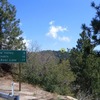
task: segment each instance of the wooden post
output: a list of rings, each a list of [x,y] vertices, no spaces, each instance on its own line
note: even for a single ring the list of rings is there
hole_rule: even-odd
[[[19,62],[19,91],[21,91],[21,64]]]

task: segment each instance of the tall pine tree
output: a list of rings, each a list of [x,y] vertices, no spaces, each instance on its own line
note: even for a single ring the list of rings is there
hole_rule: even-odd
[[[100,49],[98,52],[94,51],[94,48],[99,45],[100,45],[100,5],[98,6],[96,6],[94,2],[90,5],[96,9],[96,14],[95,18],[92,19],[91,22],[90,26],[88,28],[84,23],[82,26],[82,33],[80,35],[80,39],[78,39],[77,44],[75,49],[74,47],[71,51],[70,59],[72,71],[76,74],[76,81],[74,82],[76,86],[77,86],[79,87],[75,89],[77,89],[83,93],[85,93],[86,96],[88,96],[92,95],[94,97],[90,99],[93,100],[98,100],[99,97],[100,99],[100,54],[99,56]]]
[[[10,49],[14,50],[21,49],[25,49],[25,44],[23,43],[23,39],[20,35],[22,34],[22,31],[20,29],[20,25],[19,27],[20,21],[19,19],[16,19],[16,10],[15,6],[14,6],[11,4],[6,0],[0,0],[0,49],[6,49],[6,50]]]
[[[92,19],[89,27],[84,24],[83,23],[82,27],[86,32],[87,30],[87,33],[91,40],[91,43],[95,45],[96,46],[100,45],[100,4],[98,5],[97,5],[93,2],[92,1],[91,6],[96,10],[96,14],[94,18]]]

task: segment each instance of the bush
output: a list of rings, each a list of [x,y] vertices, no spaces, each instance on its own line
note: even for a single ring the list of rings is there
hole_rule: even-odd
[[[29,60],[28,60],[27,64],[24,65],[23,68],[22,76],[23,80],[28,82],[29,83],[34,84],[38,85],[37,84],[41,86],[46,90],[51,92],[55,92],[59,94],[64,94],[62,95],[68,94],[70,95],[71,94],[71,90],[70,86],[72,81],[74,81],[75,78],[70,68],[70,64],[68,60],[61,61],[63,62],[59,64],[57,64],[57,61],[53,55],[51,57],[51,53],[49,56],[49,54],[45,56],[42,55],[38,53],[30,56],[31,57],[33,57]],[[41,62],[41,58],[42,56],[42,60]]]

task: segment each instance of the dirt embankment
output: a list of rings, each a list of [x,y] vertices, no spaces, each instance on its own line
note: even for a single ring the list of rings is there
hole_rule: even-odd
[[[19,83],[18,82],[14,82],[14,94],[16,95],[20,95],[20,100],[77,100],[73,98],[69,99],[67,98],[71,98],[67,96],[63,96],[47,92],[40,88],[36,86],[32,86],[32,85],[26,83],[22,83],[21,87],[21,91],[19,91]],[[11,76],[6,76],[8,77],[4,77],[0,78],[0,92],[9,93],[11,93],[11,84],[13,80]]]

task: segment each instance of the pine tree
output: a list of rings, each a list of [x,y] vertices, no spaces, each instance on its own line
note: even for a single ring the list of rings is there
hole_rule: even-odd
[[[88,77],[87,72],[87,63],[86,65],[87,58],[92,52],[93,48],[92,50],[92,45],[90,44],[90,40],[87,35],[85,31],[83,29],[83,31],[80,35],[80,37],[82,38],[78,39],[77,44],[75,49],[74,47],[71,51],[71,57],[70,55],[71,59],[70,59],[72,67],[72,71],[76,74],[77,77],[76,78],[75,84],[80,87],[78,90],[86,92],[89,91],[89,93],[91,92],[90,88],[91,90],[91,79],[92,78]]]
[[[20,21],[19,19],[16,19],[16,10],[15,6],[14,6],[11,4],[6,0],[0,0],[0,49],[10,49],[14,50],[21,49],[25,49],[25,44],[23,43],[23,39],[20,35],[22,34],[22,31],[20,29],[20,25],[19,27]]]
[[[95,97],[95,99],[100,98],[100,50],[96,51],[93,53],[92,51],[92,54],[87,57],[87,61],[85,62],[89,62],[85,64],[88,66],[88,69],[87,69],[90,73],[87,75],[91,74],[90,75],[92,81],[91,83],[92,93]],[[90,42],[93,48],[97,46],[100,46],[100,4],[98,5],[97,5],[93,2],[92,1],[91,6],[96,10],[96,14],[94,18],[92,19],[89,27],[88,28],[85,24],[82,26],[84,30],[85,30],[87,34],[90,39],[91,42]]]
[[[82,33],[80,35],[80,39],[78,39],[77,43],[76,48],[74,48],[71,50],[70,57],[71,66],[72,70],[76,75],[76,81],[74,82],[77,87],[78,85],[78,88],[75,88],[81,91],[83,94],[83,91],[86,95],[91,95],[95,98],[91,100],[95,100],[99,98],[100,98],[100,56],[98,52],[100,52],[100,51],[96,52],[95,50],[94,52],[94,48],[99,45],[100,45],[100,5],[98,6],[97,7],[93,1],[91,5],[96,9],[96,14],[95,18],[92,19],[91,22],[90,26],[88,28],[84,23],[82,26]]]
[[[97,5],[93,2],[92,1],[91,6],[96,10],[96,14],[94,18],[92,19],[89,27],[84,24],[83,23],[82,27],[86,32],[87,30],[87,33],[90,38],[92,42],[92,44],[96,45],[94,46],[100,45],[100,4],[98,5]]]

